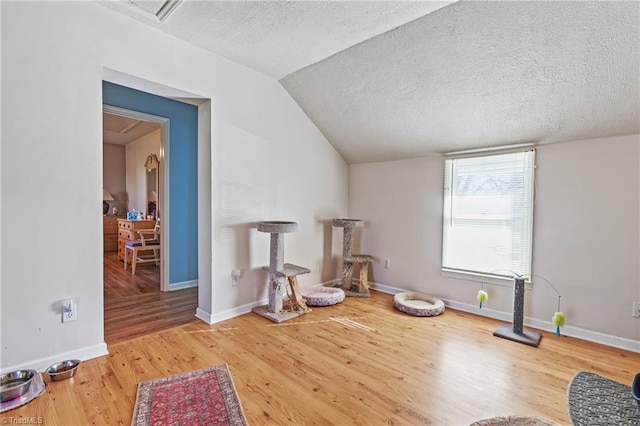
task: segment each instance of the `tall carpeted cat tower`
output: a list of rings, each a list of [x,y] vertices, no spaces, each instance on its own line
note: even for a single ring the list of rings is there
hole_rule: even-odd
[[[354,229],[364,227],[364,221],[359,219],[333,219],[333,226],[343,228],[343,270],[342,274],[341,287],[346,296],[357,297],[370,297],[370,293],[368,285],[368,272],[369,264],[373,262],[373,257],[368,255],[352,254],[353,234]],[[360,269],[360,280],[355,284],[352,281],[353,270],[355,265],[359,265]]]
[[[296,231],[298,226],[297,222],[275,221],[265,221],[256,223],[258,231],[271,234],[270,247],[270,265],[261,269],[268,271],[268,292],[269,301],[268,305],[253,308],[252,311],[270,320],[278,323],[304,314],[311,311],[307,306],[305,301],[301,296],[297,281],[297,275],[309,273],[311,271],[304,267],[284,262],[284,234]],[[288,307],[283,306],[288,284],[292,293],[288,298]]]

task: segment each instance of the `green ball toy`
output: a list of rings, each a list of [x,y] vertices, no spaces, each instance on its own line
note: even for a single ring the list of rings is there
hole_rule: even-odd
[[[483,302],[484,302],[488,299],[488,295],[486,291],[480,289],[477,295],[477,298],[480,303],[479,307],[482,308]]]
[[[552,320],[552,321],[556,326],[561,327],[564,325],[565,321],[565,314],[562,312],[556,312],[553,317]]]
[[[564,326],[565,320],[565,314],[559,311],[554,314],[552,321],[556,327],[556,336],[560,337],[560,327]]]

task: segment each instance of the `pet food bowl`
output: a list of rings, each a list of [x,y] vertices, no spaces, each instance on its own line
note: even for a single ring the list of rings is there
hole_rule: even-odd
[[[634,378],[631,388],[631,393],[633,397],[636,401],[638,405],[638,409],[640,410],[640,373],[637,373]]]
[[[80,365],[81,361],[76,359],[71,359],[73,360],[68,360],[57,363],[47,368],[45,372],[49,377],[53,381],[59,381],[68,379],[74,376],[79,365]]]
[[[37,373],[35,370],[19,370],[7,373],[0,376],[0,402],[5,402],[19,397],[23,395],[28,391],[33,379]]]

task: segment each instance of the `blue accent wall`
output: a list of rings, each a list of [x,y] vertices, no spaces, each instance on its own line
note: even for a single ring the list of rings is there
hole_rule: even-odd
[[[169,183],[169,258],[169,272],[168,283],[176,283],[198,279],[197,214],[197,138],[198,111],[197,106],[192,105],[103,81],[102,86],[104,104],[167,118],[170,120],[169,131],[169,146],[165,148],[165,156],[169,155],[169,170],[164,169],[164,173],[168,173]]]

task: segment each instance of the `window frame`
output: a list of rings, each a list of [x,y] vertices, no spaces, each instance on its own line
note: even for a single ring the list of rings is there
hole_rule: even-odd
[[[451,206],[452,189],[449,185],[453,183],[453,164],[457,161],[481,157],[490,157],[508,154],[524,153],[523,166],[529,168],[530,175],[524,178],[524,182],[529,184],[525,190],[523,198],[529,202],[527,217],[522,219],[526,222],[524,228],[528,235],[528,271],[519,274],[526,277],[527,285],[531,285],[530,277],[533,269],[533,232],[535,197],[536,152],[534,148],[522,149],[505,150],[496,152],[481,152],[470,155],[456,155],[445,159],[444,170],[443,195],[442,249],[441,266],[441,272],[444,277],[455,278],[500,285],[512,285],[514,272],[510,270],[502,269],[490,271],[482,271],[449,266],[445,266],[447,243],[447,227],[452,219]]]

